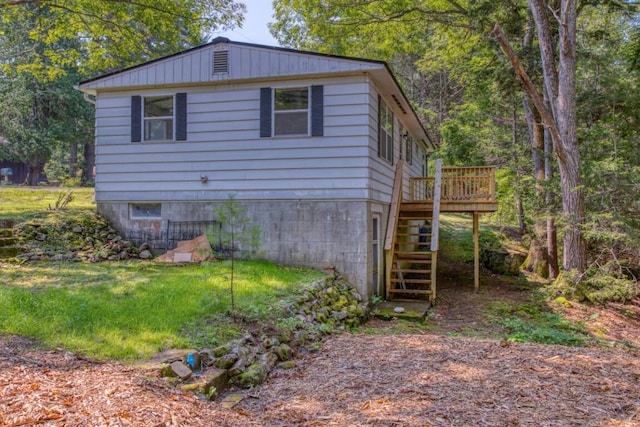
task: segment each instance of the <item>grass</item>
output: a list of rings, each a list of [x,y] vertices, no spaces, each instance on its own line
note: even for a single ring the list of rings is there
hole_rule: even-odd
[[[472,216],[463,214],[441,214],[439,247],[440,255],[449,260],[459,262],[473,262],[474,258]],[[501,235],[492,229],[481,225],[479,231],[480,246],[484,246],[499,247],[502,239]]]
[[[559,314],[552,311],[546,303],[542,295],[538,292],[534,292],[527,303],[514,306],[503,302],[497,301],[491,304],[488,311],[494,322],[504,328],[504,338],[509,341],[518,342],[531,342],[545,344],[553,344],[569,346],[583,346],[589,343],[588,333],[584,325],[576,324],[564,318]]]
[[[185,266],[165,265],[148,262],[119,262],[98,264],[62,263],[2,264],[3,282],[0,286],[0,333],[21,335],[38,339],[51,347],[61,347],[93,357],[131,361],[149,358],[157,352],[169,348],[182,348],[218,345],[241,334],[240,325],[229,320],[228,262]],[[240,262],[236,264],[235,291],[238,315],[250,322],[267,323],[281,315],[282,301],[301,290],[300,283],[309,283],[321,277],[322,273],[311,270],[281,267],[267,262]]]
[[[20,221],[26,221],[37,217],[41,217],[47,214],[49,205],[54,206],[60,193],[68,192],[70,188],[60,188],[54,187],[40,188],[8,187],[0,186],[0,219],[14,219]],[[70,190],[73,192],[73,199],[66,208],[65,211],[71,213],[77,213],[82,212],[86,213],[95,212],[94,195],[94,188],[75,188]]]

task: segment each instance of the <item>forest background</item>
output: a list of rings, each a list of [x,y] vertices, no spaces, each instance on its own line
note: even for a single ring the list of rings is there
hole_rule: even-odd
[[[430,158],[442,157],[448,166],[496,165],[500,208],[494,221],[518,228],[529,244],[528,268],[543,276],[554,279],[557,293],[574,297],[597,295],[596,300],[632,299],[639,294],[637,278],[640,274],[640,90],[640,40],[639,3],[629,0],[348,0],[275,0],[271,32],[283,47],[387,61],[440,149]],[[139,0],[134,2],[115,0],[0,0],[0,160],[23,161],[30,169],[26,184],[36,184],[41,173],[66,185],[91,185],[94,153],[93,108],[73,86],[79,81],[186,49],[206,42],[214,31],[241,25],[246,9],[242,3],[229,0]]]

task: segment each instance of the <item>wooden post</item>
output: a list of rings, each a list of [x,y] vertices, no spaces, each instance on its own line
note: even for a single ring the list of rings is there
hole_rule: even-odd
[[[474,254],[474,289],[477,293],[479,290],[479,212],[474,210],[473,215],[473,232]]]

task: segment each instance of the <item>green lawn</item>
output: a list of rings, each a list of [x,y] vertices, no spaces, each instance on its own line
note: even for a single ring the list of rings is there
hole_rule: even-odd
[[[449,260],[461,262],[473,262],[474,256],[472,214],[456,214],[448,213],[441,215],[439,242],[440,255]],[[480,220],[479,238],[481,246],[500,246],[501,235],[487,225],[482,214]]]
[[[73,199],[65,210],[71,213],[76,212],[82,212],[87,213],[95,211],[94,196],[94,188],[64,188],[50,187],[42,188],[12,187],[0,186],[0,219],[6,218],[10,218],[22,221],[41,216],[46,215],[49,206],[54,206],[59,194],[72,191]]]
[[[0,264],[2,275],[0,290],[0,334],[17,334],[38,339],[51,347],[59,346],[94,357],[131,361],[148,358],[162,349],[214,346],[241,335],[241,322],[232,322],[228,314],[230,302],[229,285],[229,264],[225,262],[183,266],[157,264],[152,262],[118,262],[93,264],[75,263],[56,263]],[[238,262],[236,266],[235,282],[236,311],[244,321],[258,325],[275,320],[281,312],[283,301],[298,293],[305,284],[322,277],[322,273],[311,270],[281,267],[265,262]]]

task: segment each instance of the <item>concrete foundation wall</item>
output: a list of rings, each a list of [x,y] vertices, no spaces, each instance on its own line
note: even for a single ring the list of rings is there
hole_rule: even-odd
[[[266,259],[280,264],[318,268],[335,267],[366,298],[380,292],[380,287],[373,283],[372,220],[374,215],[378,218],[380,230],[379,275],[383,277],[383,249],[388,207],[366,201],[329,201],[325,200],[311,201],[243,201],[236,201],[244,206],[251,225],[261,227],[261,244]],[[224,202],[162,202],[161,217],[152,219],[131,219],[129,203],[119,202],[98,203],[98,211],[109,220],[121,232],[126,235],[133,231],[162,231],[168,221],[199,221],[216,220],[215,207]]]

